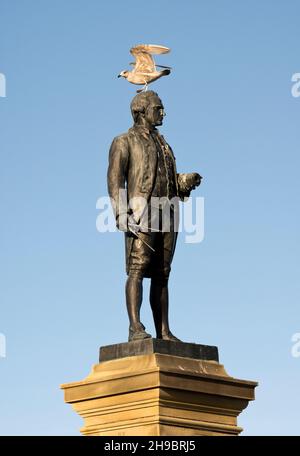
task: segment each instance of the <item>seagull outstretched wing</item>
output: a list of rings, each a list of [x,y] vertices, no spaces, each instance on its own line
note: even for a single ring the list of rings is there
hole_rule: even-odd
[[[144,45],[138,45],[130,49],[130,53],[134,56],[136,60],[133,72],[144,73],[151,73],[156,71],[156,66],[152,54],[162,54],[170,52],[170,48],[164,46],[156,45],[150,45],[152,44],[147,45],[143,44]]]

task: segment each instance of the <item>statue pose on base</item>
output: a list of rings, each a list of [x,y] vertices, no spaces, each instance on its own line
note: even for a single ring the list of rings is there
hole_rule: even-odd
[[[169,303],[168,290],[168,281],[178,233],[178,199],[184,201],[190,194],[191,190],[200,184],[201,176],[197,173],[177,174],[175,158],[172,150],[156,127],[163,125],[164,107],[157,93],[150,91],[144,91],[135,96],[130,104],[134,123],[127,133],[117,136],[113,141],[109,152],[108,189],[116,219],[117,227],[125,233],[126,259],[126,270],[128,277],[126,284],[126,301],[129,320],[129,341],[150,338],[140,320],[140,311],[143,295],[143,277],[151,278],[150,300],[156,331],[156,338],[174,341],[179,341],[170,331],[168,316]]]

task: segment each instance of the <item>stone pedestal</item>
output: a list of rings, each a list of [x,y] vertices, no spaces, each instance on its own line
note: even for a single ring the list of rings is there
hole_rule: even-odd
[[[242,430],[237,424],[237,417],[254,397],[255,382],[236,379],[228,375],[223,366],[218,361],[218,352],[216,347],[165,341],[154,339],[138,341],[104,347],[100,351],[100,363],[94,366],[91,373],[82,381],[62,385],[65,395],[65,399],[84,420],[84,425],[80,432],[86,435],[121,436],[184,436],[207,435],[238,435]]]

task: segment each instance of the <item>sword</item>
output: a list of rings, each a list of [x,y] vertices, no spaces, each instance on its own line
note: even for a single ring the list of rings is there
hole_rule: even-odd
[[[132,226],[141,227],[142,229],[145,228],[143,229],[147,229],[149,228],[142,225],[138,225],[133,223],[129,224]],[[151,231],[160,232],[161,232],[159,229],[151,228],[150,229]]]
[[[130,231],[131,232],[143,243],[154,252],[156,251],[145,241],[140,237],[138,233],[134,232],[130,227],[130,226],[128,227]]]

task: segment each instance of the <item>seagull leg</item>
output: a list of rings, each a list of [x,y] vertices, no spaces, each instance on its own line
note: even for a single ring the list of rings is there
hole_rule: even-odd
[[[137,93],[140,93],[148,90],[148,85],[146,81],[145,82],[145,83],[142,89],[137,90]]]

